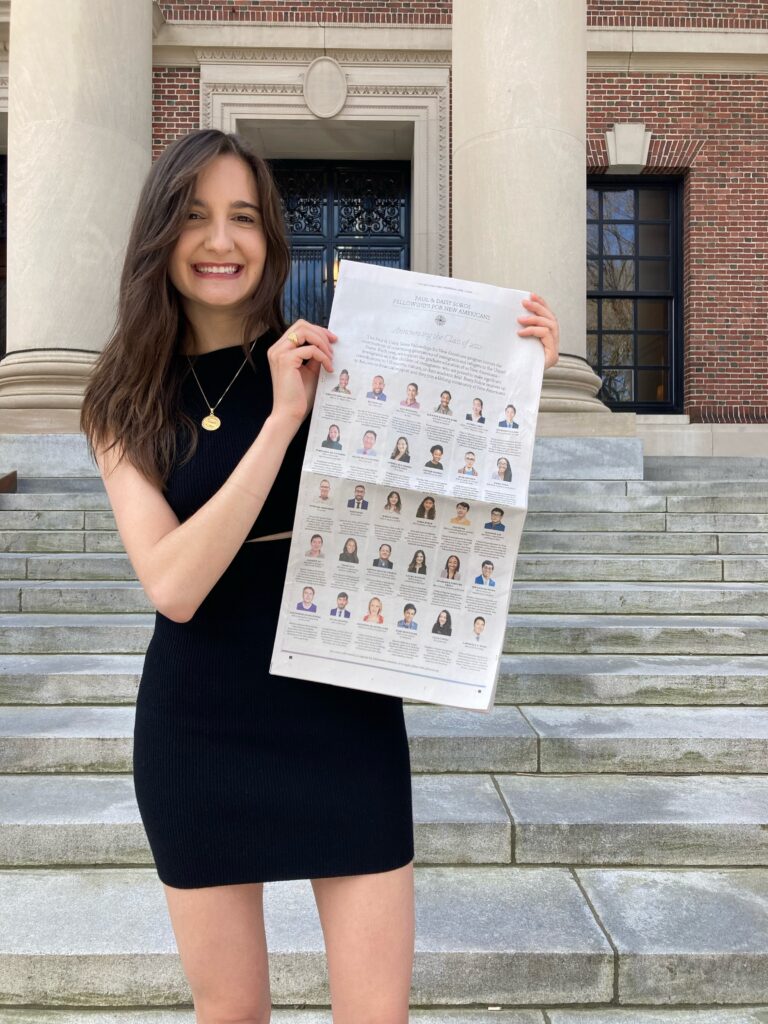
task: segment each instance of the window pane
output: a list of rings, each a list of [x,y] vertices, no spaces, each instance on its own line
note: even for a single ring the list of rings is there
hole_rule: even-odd
[[[637,303],[638,329],[653,330],[666,330],[668,326],[669,301],[665,300],[638,299]]]
[[[644,256],[664,256],[669,254],[669,225],[639,225],[639,255]]]
[[[635,278],[634,261],[630,260],[613,259],[603,261],[603,291],[633,291]]]
[[[630,366],[634,363],[633,352],[633,336],[629,334],[602,334],[602,363],[606,366]]]
[[[669,219],[669,191],[657,189],[639,189],[639,215],[640,219]]]
[[[638,357],[638,365],[652,365],[656,366],[668,364],[668,336],[664,334],[639,334],[637,343]]]
[[[638,370],[637,375],[637,401],[642,402],[662,402],[668,400],[668,370]]]
[[[628,299],[604,299],[602,303],[602,325],[604,330],[623,330],[628,331],[632,330],[633,318],[633,301]]]
[[[595,224],[587,224],[587,255],[599,255],[599,225]]]
[[[587,261],[587,284],[588,290],[597,290],[599,286],[598,279],[598,270],[599,266],[597,260],[591,259]]]
[[[639,260],[639,290],[644,291],[669,291],[669,262],[665,260],[655,261]]]
[[[603,401],[614,402],[627,402],[633,400],[633,375],[631,370],[608,370],[603,373],[603,386],[598,397]]]
[[[624,224],[612,223],[603,225],[603,247],[604,255],[635,255],[635,224]]]
[[[594,334],[587,334],[587,361],[593,368],[598,365],[597,346],[597,336]]]
[[[599,193],[597,189],[591,189],[587,188],[587,217],[594,220],[598,219],[599,213]]]
[[[587,299],[587,330],[597,330],[597,299]]]
[[[625,191],[607,191],[603,193],[603,219],[634,220],[634,190],[627,190]]]

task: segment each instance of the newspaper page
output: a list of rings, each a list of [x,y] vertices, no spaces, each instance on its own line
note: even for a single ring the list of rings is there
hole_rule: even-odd
[[[304,462],[287,574],[270,672],[276,674],[483,711],[492,708],[515,564],[525,515],[544,360],[539,339],[519,337],[517,317],[527,312],[520,302],[531,293],[472,282],[342,260],[329,325],[336,335],[333,375],[321,370]]]

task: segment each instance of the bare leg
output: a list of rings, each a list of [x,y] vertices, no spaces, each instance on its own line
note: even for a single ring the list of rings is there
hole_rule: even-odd
[[[412,862],[400,868],[378,873],[313,879],[312,883],[326,945],[334,1024],[408,1024],[408,1008],[413,966],[415,926],[414,921],[413,866]]]
[[[184,972],[192,990],[197,1024],[269,1024],[271,1005],[267,950],[263,916],[263,882],[184,889],[164,886],[172,924]]]

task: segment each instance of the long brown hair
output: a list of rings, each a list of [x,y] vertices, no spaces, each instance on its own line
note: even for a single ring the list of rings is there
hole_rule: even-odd
[[[179,296],[167,273],[168,263],[187,218],[198,173],[220,154],[233,154],[244,160],[254,174],[268,250],[263,274],[243,320],[243,354],[250,359],[249,346],[259,328],[286,329],[281,309],[281,292],[290,268],[290,255],[279,196],[268,166],[239,135],[212,129],[192,131],[169,145],[151,167],[142,189],[130,233],[121,277],[116,326],[94,365],[85,392],[80,421],[91,454],[110,437],[109,449],[118,444],[122,454],[147,478],[164,487],[177,453],[179,426],[184,424],[189,441],[183,462],[190,458],[197,444],[197,425],[179,409],[181,382],[189,367],[178,358],[188,325]]]

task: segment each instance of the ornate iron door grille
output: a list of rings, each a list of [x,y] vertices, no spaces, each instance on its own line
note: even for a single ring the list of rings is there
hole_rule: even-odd
[[[271,165],[280,192],[292,251],[292,269],[284,293],[284,314],[289,323],[299,318],[327,326],[340,259],[356,260],[403,269],[410,269],[410,163],[406,161],[351,162],[274,160]]]

